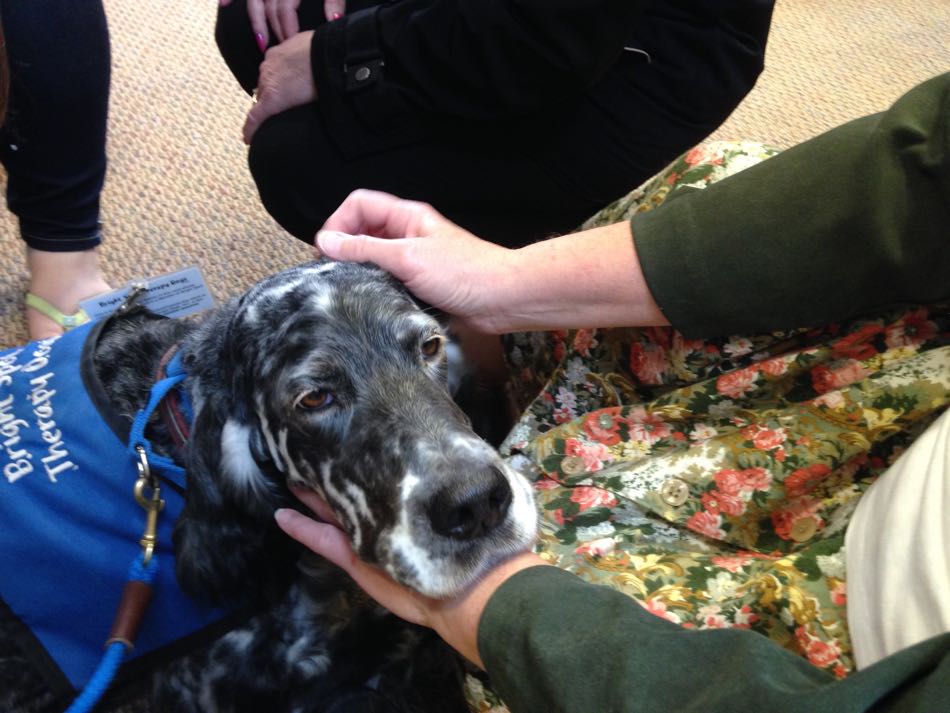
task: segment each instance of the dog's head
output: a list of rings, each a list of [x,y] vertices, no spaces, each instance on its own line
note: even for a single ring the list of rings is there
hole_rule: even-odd
[[[475,434],[447,391],[446,339],[439,322],[416,305],[401,286],[384,271],[369,265],[322,262],[288,270],[261,282],[204,323],[185,346],[185,362],[190,374],[196,417],[192,437],[188,504],[176,532],[180,579],[189,590],[220,596],[245,583],[256,566],[275,557],[271,550],[285,545],[273,535],[272,514],[276,506],[289,504],[285,482],[310,488],[326,497],[362,559],[380,566],[397,580],[427,595],[447,595],[463,589],[496,560],[527,548],[535,537],[536,522],[530,486]]]

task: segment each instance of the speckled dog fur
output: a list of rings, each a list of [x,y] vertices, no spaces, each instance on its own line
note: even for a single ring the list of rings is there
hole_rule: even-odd
[[[159,319],[139,309],[112,321],[98,343],[93,364],[114,406],[129,418],[144,404],[159,359],[172,343],[181,343],[195,417],[186,456],[188,487],[184,511],[175,528],[176,575],[187,594],[214,603],[231,603],[254,612],[241,626],[112,696],[105,709],[190,712],[337,711],[449,712],[465,710],[458,663],[432,633],[403,623],[365,598],[339,570],[296,546],[274,526],[273,513],[277,507],[299,506],[286,489],[289,482],[318,491],[329,501],[360,556],[421,593],[438,596],[461,591],[500,558],[531,546],[537,528],[530,488],[472,430],[446,390],[445,338],[438,322],[417,306],[391,277],[373,266],[322,262],[288,270],[264,281],[197,324]],[[0,711],[55,711],[64,705],[44,695],[35,673],[0,637]],[[158,421],[149,428],[156,451],[170,447],[163,426]]]

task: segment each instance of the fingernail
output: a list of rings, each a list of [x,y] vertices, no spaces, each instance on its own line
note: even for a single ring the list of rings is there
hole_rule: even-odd
[[[265,53],[267,48],[265,40],[261,33],[255,33],[255,39],[259,48],[261,53]]]
[[[288,508],[280,508],[275,511],[274,516],[275,520],[280,524],[287,523],[292,516],[291,514],[292,510]]]
[[[317,246],[324,255],[332,256],[338,252],[343,242],[349,237],[338,231],[321,230],[317,233],[316,238]]]
[[[339,12],[334,12],[332,15],[331,19],[334,21],[340,19],[343,15]]]

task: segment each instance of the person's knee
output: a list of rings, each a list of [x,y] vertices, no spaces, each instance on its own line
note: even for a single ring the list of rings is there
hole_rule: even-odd
[[[215,40],[222,57],[230,70],[244,90],[251,94],[257,85],[259,64],[263,56],[257,44],[247,13],[246,0],[234,0],[228,5],[219,7],[215,27]]]
[[[257,130],[250,146],[248,157],[249,167],[264,207],[277,222],[294,236],[311,244],[315,234],[346,194],[347,181],[342,174],[345,169],[329,145],[326,137],[316,135],[311,107],[298,107],[268,119]]]

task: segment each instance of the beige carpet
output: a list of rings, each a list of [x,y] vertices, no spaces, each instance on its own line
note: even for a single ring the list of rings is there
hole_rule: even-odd
[[[260,207],[246,165],[239,132],[249,101],[236,87],[217,54],[212,37],[214,0],[163,0],[157,4],[134,0],[105,0],[112,34],[114,68],[109,140],[110,167],[102,203],[106,241],[103,251],[108,276],[115,284],[198,264],[218,300],[231,295],[267,273],[309,257],[309,250],[282,232]],[[717,133],[715,138],[749,138],[787,147],[847,120],[882,109],[919,81],[950,69],[950,3],[945,0],[779,0],[765,70],[754,92]],[[26,341],[20,305],[26,278],[15,222],[6,214],[0,215],[0,346]]]

